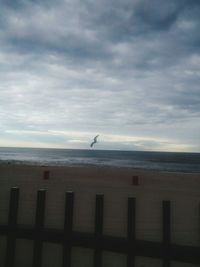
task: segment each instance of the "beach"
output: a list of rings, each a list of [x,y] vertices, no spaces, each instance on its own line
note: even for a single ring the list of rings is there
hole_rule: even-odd
[[[92,166],[77,167],[59,166],[37,166],[5,164],[0,164],[0,224],[7,224],[9,201],[10,188],[15,187],[19,187],[20,191],[18,224],[30,225],[34,224],[37,193],[38,189],[46,189],[46,197],[45,226],[59,229],[63,229],[64,215],[65,192],[70,191],[74,191],[74,205],[73,230],[83,232],[94,232],[95,198],[96,194],[104,194],[104,215],[103,234],[120,237],[125,237],[127,233],[127,208],[128,198],[132,197],[136,198],[136,238],[140,240],[154,241],[159,242],[162,240],[162,200],[170,200],[171,206],[172,231],[171,236],[172,243],[183,245],[196,246],[200,246],[199,229],[200,174],[152,171],[130,168],[123,168]],[[59,266],[59,256],[61,251],[58,245],[52,244],[45,244],[46,257],[44,256],[47,262],[45,266]],[[19,240],[20,245],[16,256],[19,260],[25,248],[27,255],[31,254],[32,241]],[[147,264],[145,259],[138,259],[138,266],[161,266],[160,260],[154,259],[150,259]],[[82,266],[90,266],[91,250],[76,248],[79,252],[88,264]],[[125,259],[123,255],[117,255],[115,266],[124,266]],[[109,253],[105,252],[105,262],[104,266],[109,266],[109,257],[113,258]],[[52,247],[54,252],[54,264],[47,256]],[[5,237],[2,237],[0,242],[1,250],[5,251]],[[194,266],[192,265],[177,264],[173,266]],[[76,263],[77,257],[74,258]]]

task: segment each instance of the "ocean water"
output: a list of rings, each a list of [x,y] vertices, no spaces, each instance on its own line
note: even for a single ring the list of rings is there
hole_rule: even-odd
[[[87,165],[104,166],[127,167],[151,170],[156,170],[174,172],[179,172],[200,173],[200,153],[186,153],[164,152],[155,152],[133,151],[93,150],[57,149],[29,148],[0,148],[0,163],[19,164],[44,165],[61,166],[85,166]]]

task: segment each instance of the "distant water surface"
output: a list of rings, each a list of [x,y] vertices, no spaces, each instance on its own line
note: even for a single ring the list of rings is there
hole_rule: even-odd
[[[103,166],[128,167],[133,168],[139,168],[141,169],[179,172],[200,173],[200,153],[186,153],[164,152],[155,152],[133,151],[124,151],[102,150],[93,150],[57,149],[29,148],[0,148],[0,163],[21,164],[63,166],[84,166],[88,165]]]

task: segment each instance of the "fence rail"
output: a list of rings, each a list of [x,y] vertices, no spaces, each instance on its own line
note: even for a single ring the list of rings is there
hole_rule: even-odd
[[[184,246],[171,243],[171,229],[170,206],[170,201],[166,200],[162,201],[162,242],[156,242],[140,240],[136,239],[136,229],[135,225],[136,215],[136,198],[128,198],[127,231],[127,237],[117,237],[105,235],[103,233],[104,195],[100,194],[96,195],[95,218],[94,232],[90,233],[73,231],[73,218],[74,196],[74,192],[66,192],[65,201],[65,212],[63,229],[44,228],[46,190],[38,190],[37,197],[35,221],[34,226],[25,226],[17,224],[19,196],[19,188],[11,188],[8,221],[7,225],[0,225],[0,235],[7,235],[7,245],[5,257],[5,267],[13,267],[14,263],[16,246],[16,238],[22,238],[34,241],[33,250],[33,258],[32,267],[42,267],[43,242],[57,243],[62,245],[63,249],[63,266],[71,267],[71,249],[75,246],[94,249],[94,267],[102,267],[102,252],[105,250],[127,255],[127,267],[135,267],[135,257],[137,256],[157,258],[161,259],[163,263],[163,267],[169,267],[171,261],[176,261],[194,264],[200,264],[200,247]]]

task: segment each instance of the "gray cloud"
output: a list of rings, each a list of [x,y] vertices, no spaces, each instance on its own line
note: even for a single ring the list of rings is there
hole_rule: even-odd
[[[200,42],[199,25],[200,5],[198,1],[132,1],[78,1],[36,1],[1,1],[0,22],[1,26],[0,37],[0,118],[2,131],[11,130],[42,131],[52,130],[99,133],[115,135],[144,137],[144,141],[125,142],[123,147],[159,149],[173,148],[168,144],[178,144],[177,149],[200,150],[200,143],[197,137],[200,129],[199,119],[200,111],[199,69],[200,61],[199,40]],[[156,141],[155,138],[162,138],[166,141]],[[62,142],[64,136],[59,136],[58,140]],[[105,146],[109,148],[109,141],[105,141]],[[112,149],[117,143],[112,142]],[[34,141],[35,135],[29,139]],[[36,139],[44,140],[44,136]],[[118,144],[122,149],[124,144]],[[49,137],[48,142],[54,140]]]

